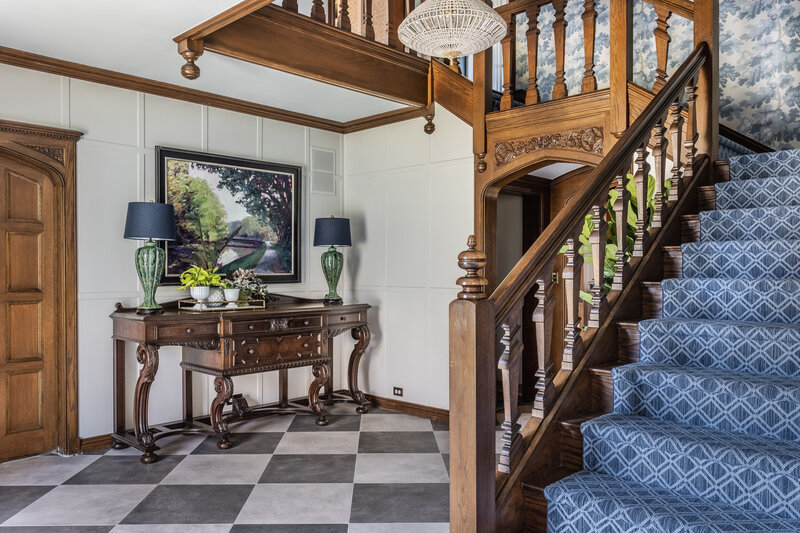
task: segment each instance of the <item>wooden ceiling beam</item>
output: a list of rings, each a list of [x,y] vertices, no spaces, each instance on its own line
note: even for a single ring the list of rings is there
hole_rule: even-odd
[[[428,61],[274,5],[267,5],[243,15],[241,10],[221,23],[215,18],[175,38],[180,54],[188,61],[181,70],[185,77],[192,79],[200,74],[194,63],[205,50],[322,82],[416,107],[427,106]],[[206,25],[214,26],[210,32]]]

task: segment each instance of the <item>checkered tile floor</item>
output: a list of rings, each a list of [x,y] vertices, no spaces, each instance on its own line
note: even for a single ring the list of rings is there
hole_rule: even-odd
[[[215,437],[181,436],[161,440],[160,461],[151,465],[141,464],[137,450],[128,449],[75,457],[39,456],[0,464],[0,533],[19,532],[184,532],[213,533],[222,532],[371,533],[408,532],[435,533],[448,531],[449,438],[447,424],[374,409],[364,416],[355,415],[352,403],[333,406],[330,426],[316,427],[313,416],[301,415],[273,416],[231,424],[235,446],[227,451],[217,450]]]

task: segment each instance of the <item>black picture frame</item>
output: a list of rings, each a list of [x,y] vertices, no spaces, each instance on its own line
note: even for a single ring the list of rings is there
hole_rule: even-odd
[[[226,276],[237,266],[255,269],[263,284],[301,282],[301,251],[302,167],[202,152],[156,146],[157,201],[175,206],[178,238],[175,242],[160,242],[167,255],[163,285],[178,285],[180,272],[192,265],[214,260],[214,252],[234,231],[234,226],[241,228],[222,251],[214,264],[220,266],[220,273]],[[246,252],[255,245],[253,252]],[[233,209],[234,216],[227,214]],[[237,219],[243,213],[245,218]]]

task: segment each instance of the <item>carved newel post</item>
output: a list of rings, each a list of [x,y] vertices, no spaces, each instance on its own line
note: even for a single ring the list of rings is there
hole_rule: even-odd
[[[485,290],[488,283],[487,279],[477,273],[487,265],[487,259],[485,253],[476,250],[477,241],[474,235],[469,235],[467,242],[468,250],[461,252],[458,257],[458,264],[460,268],[466,271],[466,274],[458,279],[457,284],[463,289],[458,294],[458,298],[472,300],[486,298]]]

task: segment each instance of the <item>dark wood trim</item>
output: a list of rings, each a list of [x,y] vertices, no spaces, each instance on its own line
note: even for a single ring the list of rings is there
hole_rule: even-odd
[[[87,453],[102,450],[110,449],[113,443],[113,439],[110,433],[87,438],[80,439],[80,453]]]
[[[61,180],[61,205],[56,222],[59,231],[57,252],[57,261],[63,266],[58,275],[61,286],[57,288],[56,297],[58,304],[57,323],[53,325],[60,333],[57,365],[58,379],[58,410],[56,443],[59,451],[66,454],[76,453],[80,447],[78,430],[78,359],[77,322],[77,188],[76,143],[81,136],[82,132],[0,120],[0,144],[12,152],[32,161]],[[30,146],[33,139],[37,146]]]
[[[177,85],[71,62],[0,46],[0,63],[49,73],[126,89],[218,108],[339,133],[343,133],[344,125],[340,122],[280,109],[273,107],[188,88]]]
[[[369,394],[364,394],[373,404],[376,407],[396,412],[443,422],[449,422],[449,411],[444,409],[407,402],[391,398],[386,398]],[[344,390],[340,390],[335,393],[349,396],[349,392]]]
[[[347,134],[412,119],[424,116],[427,111],[424,107],[419,108],[409,107],[353,120],[343,123],[343,129],[342,133]]]
[[[587,165],[573,170],[555,178],[551,182],[551,187],[556,186],[562,183],[562,182],[570,180],[576,176],[586,173],[591,171],[593,167]]]
[[[472,97],[473,85],[470,80],[455,72],[439,60],[432,60],[433,88],[433,97],[435,101],[466,123],[471,126],[473,121],[473,104]]]
[[[193,62],[204,50],[348,89],[414,106],[427,105],[428,61],[370,40],[350,32],[273,5],[268,5],[206,35],[193,49],[188,78],[198,77]],[[189,46],[179,43],[179,54]]]
[[[548,195],[550,191],[552,180],[531,175],[527,175],[521,177],[506,185],[501,189],[500,194],[516,195],[520,196],[540,194]]]
[[[691,0],[644,0],[654,5],[657,4],[666,8],[673,13],[687,19],[692,20],[694,19],[694,2]]]
[[[198,40],[203,38],[217,30],[234,22],[267,5],[271,4],[275,0],[245,0],[228,9],[174,38],[174,42],[178,43],[186,39]]]
[[[738,144],[756,153],[774,152],[775,150],[769,146],[758,141],[732,128],[722,124],[719,124],[719,135],[737,143]]]

